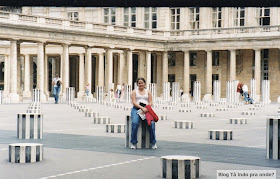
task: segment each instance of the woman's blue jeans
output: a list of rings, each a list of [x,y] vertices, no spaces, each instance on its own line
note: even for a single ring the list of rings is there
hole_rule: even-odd
[[[248,92],[244,92],[244,98],[245,102],[248,102],[249,98],[248,97]]]
[[[55,102],[57,102],[58,104],[60,90],[60,87],[54,87],[54,94]]]
[[[137,110],[139,110],[135,107],[133,107],[131,111],[132,128],[131,131],[131,141],[129,141],[133,144],[136,144],[138,142],[137,139],[137,133],[139,125],[140,120],[142,120],[138,114],[137,115]],[[156,143],[155,134],[155,125],[154,121],[151,121],[151,125],[150,127],[147,123],[148,127],[148,128],[150,135],[150,142],[151,144],[155,144]],[[145,121],[147,122],[146,119]]]

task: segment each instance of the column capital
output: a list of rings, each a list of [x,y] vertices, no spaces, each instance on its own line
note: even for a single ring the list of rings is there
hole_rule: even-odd
[[[261,48],[253,48],[254,51],[261,51]]]
[[[208,53],[208,52],[212,52],[214,50],[208,49],[203,50]]]
[[[189,50],[182,50],[183,53],[189,53],[191,51]]]
[[[236,52],[237,49],[229,49],[230,52]]]

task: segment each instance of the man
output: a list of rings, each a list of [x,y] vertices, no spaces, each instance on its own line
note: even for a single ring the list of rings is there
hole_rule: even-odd
[[[57,74],[56,73],[56,77],[53,79],[52,83],[54,86],[54,90],[53,90],[54,92],[55,104],[58,104],[60,89],[60,88],[63,83],[62,84],[62,79],[58,77],[60,76]]]

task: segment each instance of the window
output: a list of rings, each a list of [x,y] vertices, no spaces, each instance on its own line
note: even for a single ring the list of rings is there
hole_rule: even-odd
[[[116,21],[115,23],[116,17],[116,8],[104,8],[104,23],[111,24],[111,25],[115,25]]]
[[[219,52],[212,52],[212,66],[219,66]]]
[[[8,6],[4,6],[0,7],[1,12],[2,11],[5,11],[17,13],[22,13],[22,7],[18,7]]]
[[[263,7],[261,8],[257,8],[257,13],[256,15],[258,22],[259,25],[262,26],[270,25],[270,8],[267,8]]]
[[[68,12],[68,19],[74,21],[78,21],[79,20],[79,16],[78,12]]]
[[[175,82],[175,74],[168,74],[168,82],[170,82],[170,86],[172,87],[172,82]]]
[[[156,29],[157,27],[157,8],[153,8],[149,7],[151,8],[145,8],[144,21],[144,27],[148,29]]]
[[[190,53],[190,66],[197,66],[197,53]]]
[[[190,8],[190,29],[199,29],[199,7],[194,7],[196,8]]]
[[[218,8],[212,8],[212,24],[213,28],[217,28],[222,27],[222,8],[220,7]]]
[[[172,8],[171,11],[171,30],[179,30],[180,28],[180,8]]]
[[[233,9],[235,10],[233,11],[234,15],[233,14],[234,22],[234,26],[237,27],[245,26],[245,8],[243,7],[238,7]]]
[[[136,8],[134,7],[130,8],[124,8],[124,26],[136,27]]]
[[[175,63],[176,59],[176,55],[175,52],[169,52],[168,55],[168,66],[175,66],[176,65],[176,61]]]
[[[269,79],[268,68],[269,51],[268,49],[267,49],[265,49],[261,51],[261,57],[262,55],[261,64],[261,79],[263,80],[267,80]]]

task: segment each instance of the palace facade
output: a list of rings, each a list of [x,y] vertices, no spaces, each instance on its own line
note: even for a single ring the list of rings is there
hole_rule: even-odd
[[[240,7],[231,8],[187,7],[170,8],[166,7],[150,8],[100,8],[81,7],[77,8],[55,7],[0,7],[0,89],[4,90],[4,94],[11,97],[12,102],[17,102],[31,97],[31,90],[35,88],[41,89],[44,99],[52,95],[52,87],[51,82],[55,74],[59,74],[63,79],[62,93],[66,92],[66,87],[75,87],[78,98],[83,97],[87,82],[91,87],[91,93],[95,95],[96,86],[105,86],[106,90],[110,83],[133,85],[138,76],[146,78],[148,84],[157,82],[157,94],[161,95],[163,82],[179,82],[185,93],[189,93],[189,88],[193,88],[193,81],[201,81],[201,96],[210,98],[213,93],[213,80],[221,80],[221,98],[226,96],[226,81],[240,80],[250,88],[250,80],[255,78],[257,87],[256,93],[259,98],[261,94],[261,86],[262,80],[270,80],[271,101],[276,101],[280,93],[279,89],[280,85],[280,7],[265,7],[261,8],[249,7],[244,8]]]

